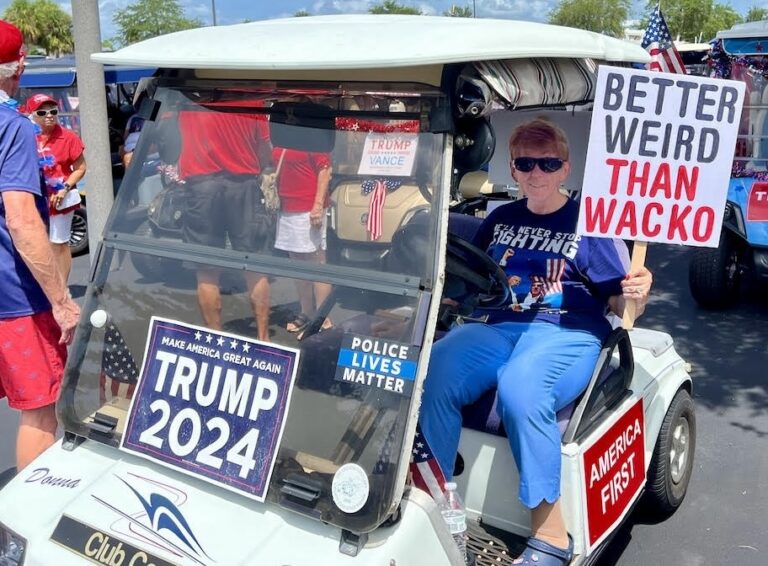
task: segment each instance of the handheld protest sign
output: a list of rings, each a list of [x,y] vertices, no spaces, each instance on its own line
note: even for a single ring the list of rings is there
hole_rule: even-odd
[[[142,369],[136,392],[132,400],[120,448],[187,474],[261,501],[265,498],[282,433],[297,369],[299,351],[222,332],[153,316],[151,321]]]
[[[718,245],[745,89],[744,83],[702,77],[600,66],[589,139],[577,232],[583,235],[631,240],[713,247]]]

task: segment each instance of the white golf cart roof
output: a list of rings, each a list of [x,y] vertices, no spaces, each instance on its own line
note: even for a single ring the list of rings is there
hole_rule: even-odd
[[[768,20],[763,20],[737,24],[733,25],[730,29],[717,32],[716,37],[718,39],[753,38],[756,37],[764,37],[768,36]]]
[[[304,70],[361,69],[433,65],[469,61],[528,58],[586,58],[614,62],[648,62],[649,56],[640,46],[583,30],[520,21],[420,16],[344,15],[277,19],[220,27],[205,27],[173,33],[130,45],[116,52],[93,54],[93,61],[105,64],[151,65],[166,68],[252,70]]]

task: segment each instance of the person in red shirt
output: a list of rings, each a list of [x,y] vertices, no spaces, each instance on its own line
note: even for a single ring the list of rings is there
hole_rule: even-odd
[[[201,108],[193,110],[181,110],[178,115],[178,127],[181,138],[178,166],[179,177],[185,184],[186,193],[183,230],[184,240],[193,244],[224,248],[228,236],[232,249],[242,251],[269,251],[271,247],[273,229],[261,200],[260,177],[263,167],[271,167],[271,148],[266,116],[256,113],[217,111],[219,107]],[[197,289],[198,301],[205,324],[214,329],[222,329],[221,312],[220,272],[214,268],[202,268],[197,271]],[[269,337],[270,286],[266,275],[245,271],[249,295],[256,322],[258,339],[267,341]]]
[[[277,165],[277,184],[281,207],[278,221],[275,248],[288,252],[291,258],[325,264],[328,192],[331,175],[331,154],[307,152],[276,147],[273,151],[272,159]],[[285,328],[290,332],[301,332],[315,315],[316,309],[330,294],[331,286],[327,283],[296,280],[301,311]],[[325,320],[323,328],[331,327],[331,321]]]
[[[74,212],[80,205],[77,183],[82,179],[86,171],[83,143],[77,134],[59,124],[58,117],[58,105],[56,100],[45,94],[35,94],[27,100],[25,108],[39,129],[37,136],[37,146],[44,178],[48,193],[50,221],[49,235],[61,272],[67,281],[71,270],[71,254],[69,246],[71,227]],[[72,206],[66,206],[69,200],[76,201]]]

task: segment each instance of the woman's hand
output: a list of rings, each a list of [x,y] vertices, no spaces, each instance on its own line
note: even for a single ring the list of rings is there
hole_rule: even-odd
[[[634,271],[629,273],[621,283],[623,297],[627,300],[641,301],[644,302],[647,300],[652,285],[653,279],[651,272],[644,266]]]
[[[322,204],[314,204],[310,212],[310,222],[313,227],[317,228],[322,226],[323,218],[325,214],[325,209]]]
[[[50,203],[52,208],[57,209],[60,204],[68,192],[68,189],[61,189],[53,194],[50,198]]]

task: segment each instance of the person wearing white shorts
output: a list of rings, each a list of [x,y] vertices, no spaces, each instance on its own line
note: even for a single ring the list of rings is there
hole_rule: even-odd
[[[275,248],[288,252],[291,258],[317,263],[326,263],[326,241],[328,194],[331,172],[330,154],[306,152],[276,147],[273,151],[273,162],[277,164],[277,186],[281,204],[277,227]],[[296,333],[300,340],[302,331],[315,316],[317,308],[330,295],[331,287],[329,283],[295,280],[301,311],[285,326],[289,332]],[[322,328],[331,328],[332,322],[326,318]]]
[[[74,212],[79,206],[77,183],[82,179],[86,171],[86,164],[84,156],[84,144],[77,134],[59,124],[58,115],[59,110],[57,100],[45,94],[39,93],[28,98],[25,104],[26,111],[38,128],[36,139],[40,163],[46,187],[49,206],[49,237],[61,272],[67,282],[70,273],[72,260],[69,245],[71,226]]]
[[[74,211],[63,214],[50,216],[49,231],[49,239],[52,244],[69,244]]]

